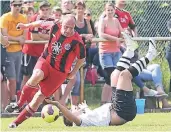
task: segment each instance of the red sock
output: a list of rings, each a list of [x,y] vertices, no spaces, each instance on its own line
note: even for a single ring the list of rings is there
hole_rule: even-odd
[[[22,111],[14,122],[17,126],[30,117],[35,113],[35,111],[31,109],[29,105],[27,105]]]
[[[21,93],[19,101],[17,103],[20,109],[26,102],[27,101],[29,103],[31,101],[35,94],[38,90],[38,88],[33,88],[32,86],[24,85],[24,86]]]

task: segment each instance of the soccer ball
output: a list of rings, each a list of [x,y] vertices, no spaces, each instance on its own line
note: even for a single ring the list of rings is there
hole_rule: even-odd
[[[59,116],[59,110],[55,105],[49,104],[47,105],[45,105],[42,110],[41,112],[41,116],[44,120],[45,121],[49,123],[53,122],[57,120]]]

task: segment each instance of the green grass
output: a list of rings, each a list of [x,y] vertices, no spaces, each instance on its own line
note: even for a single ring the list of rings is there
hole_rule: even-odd
[[[1,131],[43,131],[138,131],[136,132],[142,131],[153,132],[160,131],[167,132],[165,131],[171,132],[171,113],[148,113],[141,115],[137,115],[137,116],[133,121],[121,126],[105,127],[68,127],[64,126],[61,116],[56,122],[50,124],[43,121],[43,119],[39,118],[31,118],[26,121],[17,128],[15,129],[9,129],[8,126],[9,123],[15,119],[13,118],[2,118],[1,121]]]

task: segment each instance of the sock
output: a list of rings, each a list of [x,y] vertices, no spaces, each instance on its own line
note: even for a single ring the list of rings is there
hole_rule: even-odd
[[[132,75],[133,79],[135,77],[142,72],[142,70],[146,68],[146,67],[149,62],[148,58],[144,57],[138,60],[134,63],[133,62],[132,67],[131,65],[128,69]]]
[[[17,126],[30,117],[35,113],[35,111],[31,109],[29,105],[27,105],[18,116],[16,120],[14,122]]]
[[[19,107],[20,109],[26,102],[27,101],[29,103],[31,101],[35,94],[38,90],[38,88],[33,88],[33,86],[29,86],[28,84],[26,85],[24,85],[24,86],[21,93],[19,101],[18,100],[17,104]]]
[[[131,59],[134,55],[134,51],[126,50],[122,56],[117,64],[116,70],[117,69],[120,71],[124,71],[122,70],[126,69],[130,67],[130,61]]]

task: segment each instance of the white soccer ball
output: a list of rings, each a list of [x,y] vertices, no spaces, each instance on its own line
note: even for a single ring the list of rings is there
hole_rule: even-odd
[[[53,122],[57,120],[59,116],[59,110],[55,105],[49,104],[47,106],[46,104],[43,108],[41,112],[41,116],[43,119],[45,121],[49,123]]]

